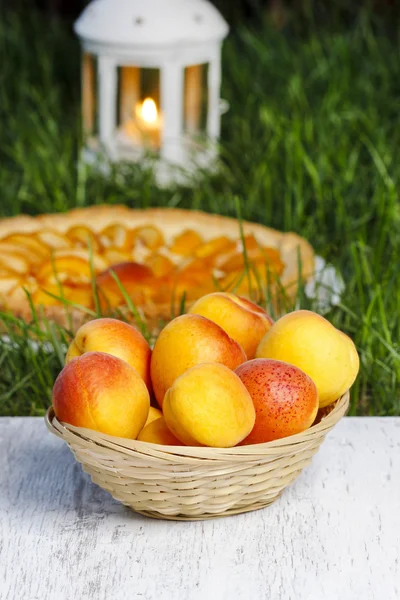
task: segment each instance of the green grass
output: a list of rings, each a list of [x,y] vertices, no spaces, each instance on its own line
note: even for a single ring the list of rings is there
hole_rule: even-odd
[[[63,211],[72,207],[98,203],[125,203],[132,207],[161,206],[192,207],[234,216],[238,197],[243,218],[254,220],[284,230],[293,230],[308,238],[318,253],[337,266],[347,284],[341,303],[326,315],[337,326],[353,337],[361,357],[361,373],[353,389],[351,414],[400,415],[400,207],[398,193],[400,178],[400,129],[397,124],[400,107],[400,61],[398,32],[374,21],[366,11],[350,27],[340,23],[318,29],[311,19],[299,32],[289,28],[280,32],[266,26],[256,32],[241,28],[225,44],[223,62],[224,74],[222,96],[230,102],[230,112],[223,117],[221,146],[222,166],[219,175],[208,176],[194,188],[178,186],[162,191],[155,186],[151,172],[136,167],[118,168],[106,179],[79,162],[79,48],[67,25],[46,23],[30,14],[23,18],[8,15],[0,22],[0,165],[1,213],[6,216],[22,212]],[[62,348],[58,341],[55,350],[34,352],[27,342],[35,328],[12,322],[3,315],[12,344],[0,341],[0,414],[41,414],[50,401],[52,381],[62,365]],[[58,340],[66,333],[49,330],[42,339]],[[313,308],[313,304],[302,295],[302,307]]]

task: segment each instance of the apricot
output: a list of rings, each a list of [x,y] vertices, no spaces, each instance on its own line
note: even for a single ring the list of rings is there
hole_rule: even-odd
[[[163,417],[163,416],[162,412],[158,409],[152,406],[150,406],[148,416],[145,425],[145,427],[152,422],[159,419]]]
[[[75,304],[91,308],[93,304],[93,294],[90,285],[81,285],[77,286],[64,284],[62,285],[47,284],[45,283],[32,293],[32,298],[34,305],[52,306],[57,305],[62,305],[64,299],[69,301]]]
[[[139,243],[153,250],[158,248],[164,245],[164,239],[163,235],[160,230],[156,227],[151,225],[143,225],[134,229],[132,233],[133,239],[135,244]]]
[[[170,275],[171,291],[170,290],[169,302],[171,302],[171,296],[177,303],[185,295],[186,301],[194,301],[203,295],[209,293],[215,288],[212,279],[212,269],[204,265],[200,266],[192,263],[183,269],[175,272]]]
[[[130,262],[132,259],[132,253],[128,251],[112,248],[111,247],[104,249],[103,256],[109,266],[111,266],[126,262]]]
[[[262,338],[271,326],[274,323],[267,313],[260,307],[249,300],[235,295],[231,293],[219,292],[215,292],[202,297],[190,308],[189,313],[202,315],[216,323],[232,338],[240,344],[244,350],[248,359],[254,358],[257,347]]]
[[[319,396],[319,406],[324,407],[333,402],[345,393],[353,384],[359,369],[359,357],[353,341],[342,332],[337,329],[323,317],[311,311],[301,310],[289,313],[278,320],[265,335],[258,346],[256,357],[261,358],[271,358],[288,362],[298,367],[311,377],[316,384]]]
[[[19,248],[24,248],[28,250],[33,251],[31,256],[35,255],[38,260],[43,260],[46,256],[50,254],[50,249],[43,243],[38,241],[32,234],[15,233],[10,235],[5,238],[1,241],[10,243],[17,244]]]
[[[188,229],[184,231],[176,236],[173,241],[172,245],[170,247],[170,251],[173,253],[184,256],[190,256],[195,250],[202,242],[202,238],[198,233],[193,230]]]
[[[238,376],[250,394],[255,408],[256,417],[254,426],[250,434],[243,440],[242,444],[256,444],[274,440],[299,433],[310,427],[314,421],[318,410],[318,396],[317,389],[311,378],[298,368],[285,362],[268,359],[254,359],[239,366],[235,372]]]
[[[29,271],[29,262],[27,258],[23,256],[12,253],[8,253],[3,250],[0,259],[0,264],[1,268],[5,268],[9,269],[14,272],[18,273],[22,275],[26,275]]]
[[[156,444],[178,446],[183,446],[182,442],[175,437],[168,427],[163,416],[147,424],[139,434],[138,440]]]
[[[146,265],[151,269],[155,277],[162,277],[169,274],[174,270],[175,266],[173,262],[167,257],[160,254],[154,253],[156,254],[151,255],[147,261],[146,260]]]
[[[37,239],[42,243],[47,246],[54,249],[61,249],[72,248],[73,244],[71,240],[65,235],[61,233],[51,229],[41,229],[34,234]]]
[[[97,237],[88,227],[80,225],[71,227],[66,234],[69,239],[73,242],[74,246],[82,247],[86,248],[91,247],[94,252],[101,252],[101,245]]]
[[[0,240],[0,253],[6,260],[8,256],[12,257],[16,256],[22,258],[26,260],[30,263],[34,265],[40,264],[43,258],[40,254],[36,253],[33,249],[26,246],[21,245],[17,242],[8,241]]]
[[[135,327],[122,321],[110,318],[102,318],[89,321],[81,326],[76,333],[74,339],[71,343],[66,355],[66,363],[76,357],[88,352],[98,351],[113,355],[125,361],[135,369],[144,381],[149,390],[151,389],[150,374],[150,366],[151,350],[149,345],[143,336]]]
[[[208,362],[220,363],[233,370],[240,364],[246,360],[246,356],[241,346],[229,336],[219,325],[200,315],[187,314],[175,318],[161,331],[153,349],[150,370],[154,393],[158,403],[162,407],[165,393],[171,386],[177,378],[190,368],[198,364]]]
[[[204,243],[196,248],[195,256],[205,262],[213,264],[217,261],[218,263],[220,257],[233,252],[236,247],[236,242],[230,239],[225,236],[221,236]]]
[[[108,226],[103,229],[100,234],[100,241],[105,248],[112,248],[122,250],[128,250],[132,249],[133,243],[133,233],[121,224],[116,223]]]
[[[284,266],[281,260],[279,251],[271,248],[266,248],[258,247],[247,253],[247,260],[251,267],[257,267],[261,274],[265,277],[267,270],[280,274],[283,270]],[[242,251],[238,251],[231,255],[221,264],[219,266],[224,272],[243,272],[246,268],[246,263],[244,255]]]
[[[146,301],[152,287],[152,283],[154,276],[150,268],[135,262],[127,262],[114,265],[97,276],[96,281],[99,290],[100,302],[102,308],[114,308],[121,305],[126,304],[123,294],[111,273],[114,272],[125,290],[132,300],[134,304],[143,305]]]
[[[107,434],[125,438],[135,439],[145,424],[148,415],[150,403],[149,394],[146,386],[136,370],[123,360],[112,355],[100,352],[88,352],[72,360],[65,366],[56,379],[53,389],[53,405],[56,416],[59,420],[75,426],[91,429]]]
[[[172,433],[186,445],[195,446],[230,447],[235,446],[248,435],[254,426],[255,418],[255,409],[249,393],[239,378],[234,372],[224,365],[216,363],[207,363],[194,366],[176,379],[165,395],[163,406],[165,420]]]
[[[92,271],[88,253],[85,249],[80,248],[66,251],[62,250],[51,258],[42,263],[36,274],[38,281],[55,285],[59,282],[63,282],[78,284],[91,284],[92,276]],[[101,256],[97,255],[93,255],[93,266],[96,273],[106,268],[107,264]]]

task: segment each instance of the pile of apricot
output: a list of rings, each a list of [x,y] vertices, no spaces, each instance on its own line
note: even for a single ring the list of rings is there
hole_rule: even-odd
[[[266,442],[302,432],[314,423],[319,408],[326,407],[345,393],[353,383],[359,370],[359,358],[352,340],[316,313],[300,310],[287,314],[274,323],[263,309],[248,300],[229,293],[215,292],[202,297],[192,307],[189,313],[175,318],[161,331],[152,349],[139,331],[131,325],[114,319],[100,319],[89,321],[79,329],[67,352],[66,364],[55,382],[53,392],[53,407],[59,420],[78,426],[96,430],[110,435],[159,444],[222,447]]]

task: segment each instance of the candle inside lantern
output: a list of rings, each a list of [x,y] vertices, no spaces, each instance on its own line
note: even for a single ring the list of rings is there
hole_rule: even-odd
[[[149,130],[159,129],[160,125],[158,111],[155,101],[152,98],[148,97],[141,103],[136,106],[136,114],[140,128],[141,125],[145,129],[151,129]]]
[[[148,97],[141,102],[137,103],[133,111],[134,117],[126,121],[123,126],[124,133],[128,135],[130,139],[135,141],[135,143],[155,148],[159,148],[160,142],[161,120],[156,103],[152,98]]]

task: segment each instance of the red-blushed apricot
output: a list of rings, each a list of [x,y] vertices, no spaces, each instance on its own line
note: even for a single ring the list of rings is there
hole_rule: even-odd
[[[190,368],[200,363],[213,362],[223,364],[232,370],[247,359],[241,346],[229,336],[219,325],[200,315],[187,314],[175,318],[161,331],[153,349],[150,369],[153,388],[158,404],[162,407],[165,393],[178,377]]]
[[[260,358],[270,358],[285,361],[298,367],[310,376],[316,384],[318,390],[320,407],[324,407],[332,403],[345,393],[353,384],[358,373],[359,367],[359,359],[357,351],[352,340],[323,317],[313,312],[305,310],[299,310],[287,314],[278,320],[263,337],[257,349],[256,356]]]
[[[114,272],[125,291],[131,299],[134,304],[143,305],[152,293],[152,284],[154,277],[152,270],[148,267],[135,262],[125,262],[114,265],[98,275],[96,281],[99,292],[100,303],[103,309],[114,308],[126,304],[125,298],[112,274]]]
[[[189,313],[202,315],[216,323],[232,338],[240,344],[244,350],[248,359],[254,358],[257,347],[262,338],[274,322],[263,309],[249,300],[231,293],[221,292],[215,292],[204,296],[195,302],[194,305],[190,308]]]
[[[100,318],[89,321],[81,326],[76,333],[74,339],[71,343],[66,356],[66,364],[75,357],[88,352],[98,351],[110,354],[124,360],[134,368],[135,368],[146,384],[151,392],[150,367],[151,350],[148,343],[140,332],[133,326],[117,319],[105,318]]]
[[[318,409],[318,395],[316,387],[311,378],[298,368],[282,361],[263,359],[254,359],[239,366],[235,372],[249,392],[255,407],[256,417],[254,426],[250,434],[243,440],[242,444],[253,444],[271,441],[302,432],[311,426],[315,419]]]
[[[75,426],[91,429],[107,434],[120,437],[135,439],[143,427],[147,419],[150,405],[149,393],[143,380],[134,368],[121,359],[106,353],[96,352],[88,352],[72,360],[65,366],[56,379],[53,389],[53,405],[56,416],[59,420]]]

